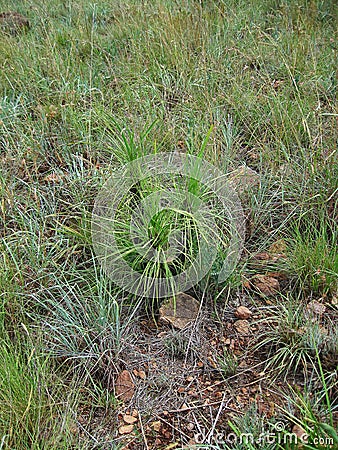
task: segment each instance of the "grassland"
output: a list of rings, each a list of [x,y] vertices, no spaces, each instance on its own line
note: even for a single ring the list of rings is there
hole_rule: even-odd
[[[0,277],[0,449],[146,449],[193,448],[194,436],[208,430],[203,448],[297,448],[280,444],[216,444],[216,434],[251,432],[256,438],[263,430],[283,421],[285,432],[299,429],[310,437],[307,449],[337,447],[338,300],[337,51],[337,6],[335,0],[185,0],[123,1],[0,0],[0,12],[16,11],[30,23],[5,15],[0,17],[0,246],[1,254]],[[93,252],[90,231],[91,212],[97,193],[113,169],[134,158],[155,152],[176,150],[198,154],[203,146],[205,159],[227,173],[245,165],[259,173],[260,185],[248,189],[242,199],[247,216],[245,250],[233,276],[220,286],[212,279],[204,280],[192,292],[204,305],[195,328],[179,332],[157,323],[157,303],[149,305],[117,288],[103,273]],[[136,388],[133,398],[124,402],[114,394],[115,379],[123,369],[131,372]],[[249,336],[239,335],[234,327],[234,311],[240,303],[252,311]],[[131,432],[122,433],[123,415],[136,409],[137,422]],[[265,295],[257,288],[256,275],[269,291],[272,278],[278,281],[280,288]]]

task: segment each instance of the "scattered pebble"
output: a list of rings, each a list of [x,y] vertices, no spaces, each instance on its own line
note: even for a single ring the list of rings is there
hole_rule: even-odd
[[[316,315],[320,315],[321,316],[326,310],[326,306],[319,302],[315,300],[313,300],[307,304],[307,310]]]
[[[249,334],[250,329],[250,325],[248,321],[246,320],[237,320],[234,324],[234,326],[237,332],[244,335]]]
[[[129,425],[124,425],[120,427],[119,428],[119,434],[130,434],[133,430],[134,426],[131,424]]]
[[[247,307],[243,306],[239,306],[236,310],[235,312],[235,316],[240,319],[247,319],[251,317],[252,313]]]
[[[123,417],[124,422],[128,424],[133,424],[137,422],[138,421],[137,417],[131,416],[133,415],[125,414]]]

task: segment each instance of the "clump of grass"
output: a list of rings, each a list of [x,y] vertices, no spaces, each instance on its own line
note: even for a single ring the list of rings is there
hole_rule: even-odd
[[[316,295],[323,295],[332,294],[337,291],[338,285],[338,254],[337,250],[338,242],[338,234],[336,224],[330,225],[330,222],[326,223],[323,219],[316,221],[306,217],[306,216],[289,228],[288,250],[289,264],[292,271],[298,275],[300,285]]]
[[[53,371],[49,358],[42,357],[38,348],[20,338],[13,342],[7,337],[3,336],[0,342],[1,349],[0,374],[0,432],[2,437],[1,448],[39,449],[47,445],[50,449],[63,448],[68,448],[67,439],[71,444],[71,438],[68,432],[68,424],[71,418],[64,414],[61,422],[54,420],[60,413],[56,400],[57,390],[51,395],[50,388]],[[20,330],[21,335],[24,330]]]
[[[223,353],[223,355],[218,357],[218,365],[222,373],[222,376],[227,377],[229,377],[235,375],[237,370],[238,365],[238,361],[236,355],[235,355],[226,348],[224,348]]]
[[[314,380],[309,380],[302,391],[297,388],[290,388],[292,394],[284,396],[289,404],[287,408],[280,408],[286,418],[301,429],[307,437],[304,448],[310,450],[316,448],[323,449],[329,449],[338,445],[337,420],[334,418],[338,407],[336,394],[338,381],[337,376],[337,369],[330,373],[325,373],[319,355],[319,349],[315,348],[318,367],[318,378]],[[291,450],[298,447],[294,444],[289,444],[286,448]],[[314,384],[320,384],[321,390],[314,388]]]
[[[154,159],[147,158],[144,149],[150,129],[143,132],[137,145],[133,132],[127,134],[120,129],[118,157],[121,162],[130,162],[110,178],[99,193],[94,207],[92,232],[94,247],[108,274],[121,288],[144,297],[155,298],[173,295],[180,290],[186,290],[181,286],[176,286],[177,280],[182,273],[187,273],[187,284],[201,273],[207,274],[212,268],[212,258],[217,251],[220,259],[225,259],[228,251],[227,245],[231,238],[228,213],[210,187],[203,183],[203,159],[211,128],[198,152],[198,158],[188,159],[183,169],[186,173],[175,172],[175,160],[173,156],[172,168],[163,173],[162,160],[155,146],[153,151]],[[121,177],[124,181],[127,187],[120,192]],[[147,163],[155,166],[151,171],[143,165]],[[110,211],[113,207],[113,211],[105,216],[101,211]],[[142,154],[144,158],[138,159]]]
[[[267,316],[260,321],[263,331],[262,333],[258,333],[255,339],[254,351],[263,352],[266,358],[265,370],[272,370],[276,377],[283,375],[284,379],[290,375],[295,374],[300,371],[307,377],[316,369],[316,351],[319,349],[323,358],[334,345],[335,334],[327,330],[321,323],[320,318],[311,316],[303,302],[294,299],[286,298],[285,303],[272,308],[272,313],[268,312]],[[275,377],[271,374],[271,378]]]
[[[164,341],[164,345],[169,355],[174,358],[176,357],[179,358],[186,358],[189,347],[189,341],[187,337],[179,333],[175,332],[173,332],[169,336],[168,335]]]
[[[266,417],[260,415],[257,409],[257,404],[252,404],[246,412],[241,416],[239,416],[229,421],[229,425],[231,432],[237,436],[237,440],[232,436],[233,444],[225,444],[224,448],[228,449],[233,448],[237,450],[242,450],[246,449],[255,450],[261,449],[268,450],[276,449],[275,445],[262,438],[267,432],[267,425],[270,425],[269,429],[274,429],[268,421]],[[215,447],[218,449],[222,447]]]
[[[54,284],[48,288],[38,297],[33,293],[30,300],[35,303],[36,307],[32,316],[43,333],[47,351],[61,362],[66,362],[78,368],[90,379],[95,375],[108,386],[117,370],[116,365],[122,346],[122,339],[123,331],[131,319],[131,315],[127,318],[127,322],[122,326],[120,320],[120,306],[117,302],[114,293],[98,269],[93,280],[89,273],[78,274],[77,286],[73,286],[66,278],[61,284],[60,278],[54,279]]]

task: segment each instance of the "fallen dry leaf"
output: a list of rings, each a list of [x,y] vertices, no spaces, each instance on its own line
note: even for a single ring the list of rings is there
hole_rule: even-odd
[[[127,401],[131,399],[132,398],[134,394],[135,386],[133,382],[130,374],[127,370],[123,370],[118,376],[118,377],[115,383],[115,393],[118,398],[123,401]]]
[[[177,448],[178,445],[179,447],[179,443],[177,442],[173,443],[172,443],[167,446],[166,446],[164,450],[171,450]]]

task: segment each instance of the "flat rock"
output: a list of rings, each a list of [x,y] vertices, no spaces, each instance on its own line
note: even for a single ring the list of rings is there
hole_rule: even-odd
[[[170,323],[174,327],[178,329],[183,329],[190,323],[197,319],[200,307],[200,303],[193,297],[185,293],[178,293],[175,297],[168,300],[161,306],[159,310],[160,316],[160,321],[164,323]]]
[[[136,423],[138,420],[138,418],[133,416],[129,414],[125,414],[123,417],[123,419],[126,424],[131,424],[129,425]]]
[[[130,425],[124,425],[120,427],[119,428],[119,434],[129,434],[133,431],[134,427],[131,423]]]

